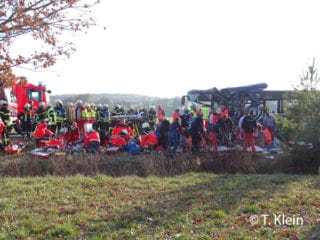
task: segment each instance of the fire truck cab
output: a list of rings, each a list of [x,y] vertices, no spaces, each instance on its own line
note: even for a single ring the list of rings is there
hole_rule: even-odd
[[[4,100],[8,102],[8,107],[11,113],[11,123],[15,123],[18,115],[23,109],[26,103],[32,104],[32,111],[35,113],[40,103],[40,102],[49,103],[49,96],[50,90],[46,90],[46,87],[41,83],[35,85],[26,81],[22,82],[15,83],[10,87],[6,87],[0,83],[0,100]]]

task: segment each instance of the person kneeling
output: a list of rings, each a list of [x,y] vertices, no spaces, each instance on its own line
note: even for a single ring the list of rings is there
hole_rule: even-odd
[[[83,143],[83,148],[86,149],[86,152],[91,153],[99,153],[100,151],[100,136],[98,132],[93,129],[89,131],[89,132],[85,137]]]

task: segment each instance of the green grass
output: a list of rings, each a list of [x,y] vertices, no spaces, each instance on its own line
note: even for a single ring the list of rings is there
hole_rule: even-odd
[[[86,177],[79,175],[72,177],[50,177],[0,178],[0,239],[233,239],[287,239],[287,236],[296,236],[300,239],[310,239],[319,232],[320,206],[320,180],[318,176],[304,175],[286,175],[282,174],[268,175],[241,175],[193,173],[164,178],[154,177],[141,178],[134,176],[115,178],[102,175],[91,177]],[[263,222],[262,214],[283,214],[287,217],[302,217],[304,222],[303,226],[275,225],[270,216]],[[250,224],[249,219],[251,215],[257,215],[260,221],[254,225]]]

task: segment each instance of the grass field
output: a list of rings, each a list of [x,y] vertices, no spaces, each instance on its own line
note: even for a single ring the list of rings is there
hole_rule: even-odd
[[[50,177],[0,178],[0,239],[320,239],[320,178],[315,175],[294,175],[276,174],[272,175],[188,173],[186,174],[163,178],[150,176],[145,178],[130,176],[116,178],[104,175],[86,177],[79,175],[72,177]]]

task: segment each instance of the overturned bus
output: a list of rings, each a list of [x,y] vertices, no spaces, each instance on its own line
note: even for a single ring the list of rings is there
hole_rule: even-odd
[[[226,107],[233,112],[242,112],[243,108],[248,108],[255,112],[257,115],[261,115],[263,112],[268,111],[280,114],[284,114],[284,101],[286,101],[291,91],[287,90],[264,90],[268,87],[266,83],[260,83],[256,84],[236,87],[224,88],[220,90],[214,87],[215,88],[204,90],[190,90],[186,95],[182,96],[181,102],[182,106],[188,106],[192,105],[201,106],[205,106],[218,109],[222,105]]]

